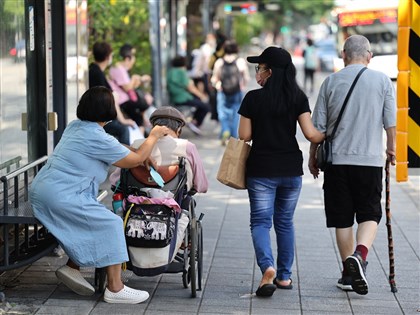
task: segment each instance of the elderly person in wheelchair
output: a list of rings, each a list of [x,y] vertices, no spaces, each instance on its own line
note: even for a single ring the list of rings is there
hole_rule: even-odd
[[[167,166],[177,164],[180,157],[184,157],[186,160],[187,182],[187,190],[194,192],[203,193],[207,192],[208,186],[208,182],[202,162],[195,144],[185,139],[179,138],[181,134],[183,126],[185,126],[185,119],[181,112],[172,106],[162,106],[153,112],[149,119],[153,126],[166,126],[171,131],[165,136],[158,140],[150,156],[158,166]],[[118,169],[111,174],[110,179],[111,184],[118,185],[118,180],[120,176],[120,169]],[[133,149],[139,147],[146,139],[138,139],[132,145]],[[166,176],[170,177],[171,169],[161,170],[158,168],[157,172],[167,172]],[[131,169],[135,176],[143,175],[134,173],[142,171],[139,169]]]
[[[198,219],[195,215],[195,201],[192,197],[196,192],[205,193],[208,188],[208,182],[201,159],[195,145],[188,140],[179,138],[185,123],[184,117],[180,111],[170,106],[163,106],[154,111],[150,117],[150,121],[153,126],[167,127],[169,131],[167,135],[158,140],[150,155],[153,169],[144,166],[128,169],[117,169],[111,174],[110,179],[115,194],[121,194],[125,197],[124,210],[125,233],[130,259],[126,267],[138,276],[153,276],[166,272],[176,273],[182,271],[184,287],[191,285],[192,298],[196,296],[196,283],[201,290],[202,250],[201,214]],[[146,139],[139,139],[132,144],[133,149],[141,145]],[[160,175],[160,179],[153,175],[154,169]],[[168,206],[172,211],[173,216],[167,212]],[[166,216],[171,216],[170,222]],[[192,243],[191,239],[198,240]]]

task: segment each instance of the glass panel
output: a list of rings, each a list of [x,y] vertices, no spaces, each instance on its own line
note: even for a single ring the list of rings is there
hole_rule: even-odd
[[[24,4],[24,0],[2,0],[0,4],[0,114],[0,175],[3,175],[21,165],[26,164],[28,159],[27,138],[27,131],[22,131],[21,115],[27,111],[26,84],[26,65]]]
[[[79,98],[86,90],[88,86],[88,82],[87,78],[88,74],[88,40],[87,17],[87,0],[66,0],[66,30],[67,52],[67,70],[68,104],[68,123],[76,118],[76,110]]]

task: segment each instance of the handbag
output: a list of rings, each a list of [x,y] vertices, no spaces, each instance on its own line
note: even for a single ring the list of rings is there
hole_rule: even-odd
[[[332,141],[334,137],[346,106],[350,96],[358,80],[361,75],[367,68],[363,67],[359,72],[355,78],[346,96],[339,114],[332,132],[330,136],[327,136],[323,142],[319,144],[316,154],[317,166],[321,171],[325,171],[328,165],[332,165]]]
[[[245,175],[246,169],[246,163],[251,147],[248,143],[243,140],[235,139],[237,138],[230,137],[227,143],[227,145],[221,161],[217,175],[217,180],[223,184],[236,189],[246,189],[246,179]]]
[[[332,143],[329,137],[327,137],[323,142],[319,144],[317,151],[317,164],[318,168],[322,171],[324,171],[327,166],[327,165],[332,164],[332,153],[331,146],[332,148]]]
[[[138,100],[138,96],[135,90],[131,90],[127,91],[127,93],[129,97],[129,99],[133,102],[137,102]]]
[[[176,216],[175,211],[166,205],[152,204],[138,204],[132,203],[129,209],[125,215],[124,229],[127,246],[153,248],[161,248],[167,246],[175,234],[176,226]]]

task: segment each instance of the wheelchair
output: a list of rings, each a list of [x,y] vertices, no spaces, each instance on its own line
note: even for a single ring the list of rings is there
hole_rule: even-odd
[[[164,186],[160,187],[156,184],[145,167],[139,167],[131,169],[121,169],[120,181],[119,185],[114,192],[122,192],[124,199],[124,213],[125,221],[127,222],[127,213],[131,208],[132,204],[128,201],[139,197],[149,197],[148,192],[151,189],[167,193],[173,194],[173,198],[181,208],[181,212],[175,216],[176,222],[175,227],[180,230],[183,225],[184,229],[183,235],[180,235],[181,231],[176,230],[177,237],[173,237],[167,247],[172,249],[167,260],[167,264],[154,268],[138,267],[137,261],[140,256],[144,260],[147,255],[149,249],[135,248],[128,246],[129,260],[127,263],[127,269],[133,271],[134,274],[140,276],[155,276],[164,273],[182,273],[182,281],[184,289],[190,287],[191,291],[191,297],[196,297],[196,291],[202,290],[203,254],[203,229],[202,225],[203,213],[197,218],[196,213],[196,203],[194,198],[195,190],[187,190],[187,173],[185,163],[185,158],[180,157],[178,165],[164,166],[158,168],[157,170],[161,175],[164,181]],[[104,292],[106,285],[106,273],[104,268],[97,268],[95,271],[95,284],[99,292]],[[135,253],[140,251],[142,254],[135,258]],[[129,243],[126,229],[125,234],[128,245]],[[143,245],[139,247],[152,247],[154,246]],[[184,220],[180,218],[185,215]],[[146,206],[153,206],[149,204]]]

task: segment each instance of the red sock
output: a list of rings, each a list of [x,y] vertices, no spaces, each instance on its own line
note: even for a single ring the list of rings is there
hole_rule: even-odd
[[[366,261],[367,256],[368,252],[368,248],[366,246],[362,245],[357,245],[355,251],[360,253],[361,257],[362,257],[363,261]]]

